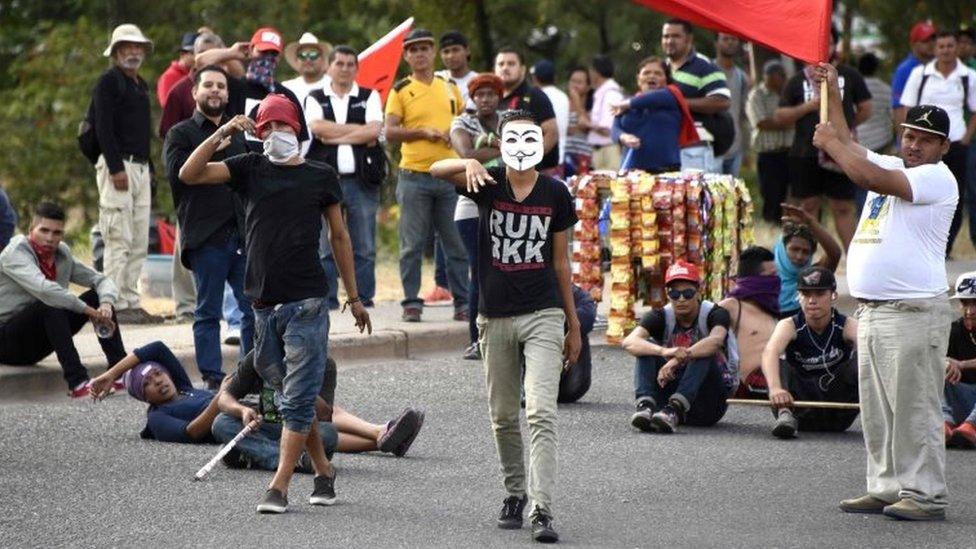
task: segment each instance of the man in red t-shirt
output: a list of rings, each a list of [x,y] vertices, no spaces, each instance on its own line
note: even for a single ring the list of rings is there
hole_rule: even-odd
[[[168,95],[172,87],[178,82],[189,74],[194,64],[194,43],[198,35],[196,32],[188,32],[183,35],[181,46],[179,50],[179,57],[171,62],[170,66],[166,69],[157,82],[157,95],[160,105],[165,107]]]

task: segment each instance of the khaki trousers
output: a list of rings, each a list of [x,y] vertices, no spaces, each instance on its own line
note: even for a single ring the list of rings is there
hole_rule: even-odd
[[[622,158],[620,147],[616,144],[611,144],[593,150],[591,168],[599,170],[610,170],[615,171],[619,170],[621,164]]]
[[[104,243],[104,274],[113,280],[119,288],[119,298],[116,303],[117,310],[140,307],[140,297],[138,289],[138,281],[147,253],[151,196],[149,165],[124,161],[125,171],[128,177],[128,190],[118,191],[112,183],[104,157],[100,156],[96,166],[96,178],[99,194],[99,225]]]
[[[177,223],[176,237],[174,245],[174,250],[172,266],[172,287],[173,297],[175,304],[175,313],[178,317],[182,315],[193,315],[196,307],[196,288],[192,272],[183,265],[182,262],[181,229]]]
[[[932,298],[904,300],[860,305],[857,312],[859,323],[858,338],[859,391],[863,434],[867,451],[867,493],[875,498],[892,503],[904,498],[911,498],[925,508],[938,508],[947,506],[947,492],[945,478],[945,449],[941,404],[951,311],[946,296]]]
[[[533,504],[533,516],[537,508],[551,515],[552,497],[557,475],[556,420],[557,399],[562,366],[565,314],[561,308],[549,308],[518,316],[498,318],[488,318],[480,314],[477,320],[488,394],[490,415],[505,488],[509,495],[521,496],[527,493]],[[527,490],[522,441],[520,429],[521,389],[523,382],[522,363],[524,357],[525,414],[529,430],[529,462],[530,476]]]

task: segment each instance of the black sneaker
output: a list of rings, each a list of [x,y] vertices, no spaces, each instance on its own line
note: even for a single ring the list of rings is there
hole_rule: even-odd
[[[249,457],[241,452],[236,447],[229,450],[221,459],[225,466],[231,469],[248,469],[252,468],[252,463]]]
[[[676,432],[679,421],[678,413],[673,405],[670,403],[663,407],[660,411],[652,415],[650,420],[655,430],[660,433],[668,434]]]
[[[210,391],[215,392],[219,391],[222,383],[222,380],[215,378],[205,378],[204,380],[206,387],[206,389]]]
[[[416,427],[412,433],[402,442],[394,448],[393,453],[396,457],[402,457],[406,454],[423,425],[425,416],[424,411],[414,409],[417,415],[417,422]]]
[[[553,526],[553,520],[551,516],[537,508],[533,514],[534,516],[531,522],[532,532],[532,536],[535,541],[542,543],[554,543],[558,541],[559,537]]]
[[[414,306],[403,307],[402,320],[406,322],[421,322],[422,308]]]
[[[389,453],[393,453],[396,448],[418,429],[419,415],[417,411],[410,408],[405,408],[397,419],[388,423],[385,431],[381,436],[378,442],[378,449],[382,452]]]
[[[287,497],[280,491],[276,489],[268,489],[257,507],[257,512],[264,514],[281,514],[286,512],[288,504]]]
[[[503,506],[497,521],[498,527],[502,529],[520,529],[522,526],[524,509],[527,502],[527,495],[519,496],[508,496],[503,502]]]
[[[336,473],[334,470],[332,476],[319,475],[314,478],[314,488],[308,502],[313,505],[332,506],[336,501],[336,495],[334,487]]]
[[[305,474],[314,474],[314,467],[312,463],[311,459],[307,452],[303,451],[299,457],[295,467],[294,472]]]
[[[631,417],[631,425],[643,432],[652,432],[657,431],[655,424],[652,421],[652,416],[654,412],[654,402],[646,397],[638,400],[636,404],[636,411]]]

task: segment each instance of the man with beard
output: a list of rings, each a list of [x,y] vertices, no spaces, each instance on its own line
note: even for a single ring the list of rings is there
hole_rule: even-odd
[[[231,79],[228,83],[231,89],[239,86],[243,91],[235,98],[233,93],[226,109],[228,115],[244,114],[256,121],[258,105],[266,96],[273,93],[283,95],[289,100],[302,112],[302,104],[294,93],[275,78],[277,68],[282,50],[283,39],[276,29],[267,27],[256,30],[250,42],[239,42],[228,48],[215,48],[204,52],[196,56],[196,66],[218,65],[230,61],[240,61],[246,65],[246,73],[244,79]],[[262,152],[263,142],[250,134],[245,134],[245,141],[249,152]],[[301,117],[297,137],[300,143],[308,141],[309,135],[304,117]]]
[[[285,61],[299,74],[295,78],[282,82],[282,85],[292,91],[303,105],[307,95],[313,90],[322,89],[327,85],[329,79],[326,73],[328,66],[327,59],[332,48],[329,43],[319,41],[317,37],[309,32],[305,32],[298,41],[288,44],[284,51]]]
[[[220,323],[225,282],[229,283],[242,314],[242,323],[240,353],[242,357],[252,348],[254,322],[249,300],[242,294],[246,259],[243,253],[243,211],[239,201],[227,186],[189,187],[178,178],[179,171],[191,153],[227,120],[228,78],[222,68],[208,65],[196,73],[193,94],[198,106],[192,117],[171,128],[164,145],[164,157],[181,230],[179,235],[183,264],[193,271],[197,297],[193,326],[196,363],[209,389],[216,390],[223,378],[220,342]],[[243,137],[237,133],[225,141],[215,156],[218,161],[246,152]]]
[[[549,175],[561,175],[556,173],[559,163],[558,137],[559,135],[555,112],[547,95],[540,89],[531,85],[526,78],[526,67],[521,53],[511,48],[502,48],[497,53],[495,59],[494,72],[503,82],[505,89],[499,108],[503,111],[514,110],[524,110],[530,112],[543,131],[543,142],[544,157],[537,167],[539,171]]]
[[[121,323],[146,323],[161,320],[142,309],[137,284],[147,252],[151,201],[150,144],[150,110],[148,84],[137,74],[152,46],[152,41],[145,37],[137,26],[123,23],[114,29],[109,47],[104,52],[104,56],[112,59],[113,66],[100,76],[93,93],[94,128],[101,154],[95,165],[99,199],[99,224],[104,243],[104,272],[119,288],[119,296],[114,305]]]

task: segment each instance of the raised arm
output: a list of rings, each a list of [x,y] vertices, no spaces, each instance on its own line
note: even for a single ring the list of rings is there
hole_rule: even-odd
[[[195,68],[199,69],[211,65],[215,65],[226,62],[231,61],[243,62],[247,60],[251,47],[250,43],[244,42],[238,42],[229,47],[223,48],[215,48],[196,54],[194,62]]]
[[[815,217],[802,208],[788,203],[781,204],[783,211],[782,222],[807,226],[820,246],[824,251],[824,256],[817,264],[830,270],[835,271],[839,263],[842,253],[842,249],[839,243],[821,223]]]
[[[225,124],[199,145],[190,155],[179,171],[179,178],[188,185],[215,184],[225,183],[230,180],[230,171],[223,162],[208,162],[221,146],[223,142],[239,131],[254,133],[254,122],[245,115],[237,115]]]

